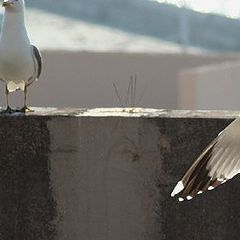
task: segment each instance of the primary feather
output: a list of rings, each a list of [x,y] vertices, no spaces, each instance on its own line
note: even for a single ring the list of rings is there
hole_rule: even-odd
[[[182,179],[178,182],[171,195],[173,197],[179,193],[179,201],[190,200],[198,194],[200,194],[208,190],[212,190],[232,178],[240,172],[240,118],[235,120],[218,135],[207,147],[203,152],[195,161],[185,174]]]

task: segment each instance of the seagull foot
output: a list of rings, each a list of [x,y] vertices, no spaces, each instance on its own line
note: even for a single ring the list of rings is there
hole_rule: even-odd
[[[8,114],[13,113],[16,112],[11,108],[8,106],[6,109],[1,112],[2,113],[10,113]]]
[[[21,112],[26,113],[33,112],[35,111],[26,106],[23,107],[23,108],[18,111]]]

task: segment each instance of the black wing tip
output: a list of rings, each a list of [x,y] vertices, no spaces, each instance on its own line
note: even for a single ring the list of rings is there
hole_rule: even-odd
[[[213,152],[214,147],[216,143],[216,138],[207,148],[205,151],[192,165],[181,180],[181,181],[178,182],[171,195],[173,198],[175,195],[179,195],[179,196],[178,200],[181,202],[185,200],[190,200],[194,198],[194,197],[207,191],[210,191],[214,189],[218,186],[224,183],[228,180],[227,178],[223,176],[219,177],[213,176],[210,172],[210,171],[207,166],[210,159],[212,158]]]
[[[183,193],[181,194],[179,194],[181,191],[177,193],[173,191],[171,195],[173,198],[175,195],[179,195],[178,200],[180,202],[187,201],[185,200],[189,201],[196,197],[196,196],[201,194],[205,192],[214,190],[214,189],[222,184],[223,184],[229,179],[223,178],[216,178],[216,179],[208,181],[206,184],[202,184],[202,187],[200,188],[191,189],[190,193],[187,196],[186,192],[186,188],[185,187],[182,189]],[[177,185],[176,186],[174,190],[176,189]]]

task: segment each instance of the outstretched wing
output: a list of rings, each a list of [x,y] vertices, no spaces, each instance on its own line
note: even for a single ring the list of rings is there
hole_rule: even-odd
[[[171,195],[172,197],[182,192],[179,197],[179,201],[190,200],[198,194],[200,194],[208,190],[212,190],[221,184],[225,183],[225,182],[233,177],[240,172],[240,117],[234,121],[218,135],[196,160],[188,170],[180,181],[178,182]]]
[[[42,59],[41,54],[37,47],[33,45],[32,46],[32,52],[34,60],[36,64],[35,63],[36,69],[36,78],[38,79],[41,73],[42,69]]]

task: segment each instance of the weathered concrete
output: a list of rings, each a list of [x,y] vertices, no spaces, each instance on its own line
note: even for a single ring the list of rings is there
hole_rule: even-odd
[[[238,225],[240,214],[239,208],[240,192],[237,178],[229,182],[208,194],[204,194],[189,202],[180,203],[170,197],[171,190],[189,165],[210,141],[240,113],[238,112],[202,112],[155,110],[151,109],[95,109],[91,110],[81,109],[35,109],[36,112],[25,116],[20,114],[8,115],[0,115],[0,233],[0,239],[7,240],[54,240],[163,240],[183,240],[208,239],[217,240],[238,239],[240,232]]]

